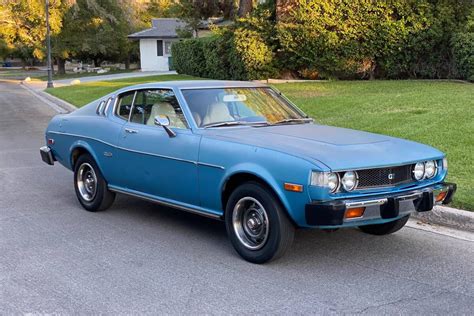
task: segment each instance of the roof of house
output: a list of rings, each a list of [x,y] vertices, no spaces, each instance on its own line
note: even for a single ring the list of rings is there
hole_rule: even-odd
[[[178,37],[176,29],[181,28],[185,28],[186,24],[178,19],[174,18],[156,18],[152,20],[152,26],[151,28],[128,35],[128,38],[134,39],[151,38],[176,38]]]
[[[179,37],[175,29],[186,27],[186,23],[178,19],[174,18],[152,18],[152,26],[151,28],[128,35],[128,38],[133,39],[160,38],[177,38]],[[202,22],[198,29],[204,30],[209,29],[211,24],[218,26],[226,26],[232,24],[232,21],[226,20],[222,18],[211,18]]]

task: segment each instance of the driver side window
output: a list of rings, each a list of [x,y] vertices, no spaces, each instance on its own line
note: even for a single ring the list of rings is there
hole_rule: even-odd
[[[187,124],[181,108],[172,90],[166,89],[155,89],[151,90],[138,90],[132,110],[130,121],[135,123],[154,126],[154,120],[156,116],[167,116],[170,122],[170,127],[181,128],[187,128]]]

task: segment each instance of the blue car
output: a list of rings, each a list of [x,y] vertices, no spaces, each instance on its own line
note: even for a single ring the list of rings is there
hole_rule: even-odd
[[[386,235],[397,231],[405,225],[411,213],[430,211],[435,204],[450,203],[456,188],[455,184],[444,182],[448,168],[445,154],[434,148],[410,141],[359,131],[317,124],[275,89],[260,83],[229,81],[175,81],[138,85],[118,90],[69,114],[54,116],[46,130],[46,145],[40,149],[42,160],[51,165],[56,161],[74,172],[75,192],[80,203],[87,211],[102,211],[111,206],[117,193],[139,198],[224,221],[231,242],[238,254],[250,262],[263,263],[280,257],[292,244],[295,228],[336,229],[346,227],[358,227],[363,232],[375,235]]]

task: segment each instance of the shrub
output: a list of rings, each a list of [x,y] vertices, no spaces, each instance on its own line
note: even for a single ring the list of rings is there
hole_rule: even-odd
[[[474,81],[474,32],[466,32],[464,33],[458,33],[453,36],[453,48],[455,64],[459,73],[461,79],[465,79],[470,81]]]
[[[243,80],[262,79],[267,78],[275,73],[273,66],[273,53],[257,32],[239,28],[233,30],[227,30],[210,37],[184,40],[172,46],[173,64],[177,72],[180,73],[216,79],[224,79]]]
[[[194,39],[188,39],[175,43],[172,46],[173,65],[178,73],[186,74],[194,76],[200,76],[202,77],[206,75],[206,65],[203,51],[202,42]]]

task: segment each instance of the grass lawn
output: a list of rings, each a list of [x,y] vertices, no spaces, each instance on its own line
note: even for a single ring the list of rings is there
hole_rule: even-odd
[[[102,96],[121,88],[136,84],[151,82],[177,80],[186,80],[201,79],[190,76],[184,75],[161,75],[157,76],[152,76],[133,78],[105,81],[85,83],[80,85],[59,87],[59,88],[46,89],[47,92],[79,107],[83,106],[96,99]]]
[[[389,135],[417,141],[434,146],[447,153],[449,162],[449,171],[448,180],[458,184],[458,191],[452,206],[474,211],[474,84],[442,81],[333,81],[329,82],[297,83],[276,84],[275,87],[284,93],[303,110],[318,122],[324,124],[351,128]],[[57,88],[48,92],[79,106],[83,105],[120,87],[143,82],[186,79],[191,77],[177,75],[150,77],[92,83],[76,86]]]

